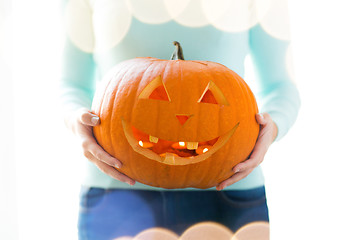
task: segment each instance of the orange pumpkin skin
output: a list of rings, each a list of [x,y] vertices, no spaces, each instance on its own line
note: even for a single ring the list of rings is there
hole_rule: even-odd
[[[101,124],[93,128],[94,135],[100,145],[110,154],[120,160],[124,164],[118,170],[133,179],[147,185],[171,189],[190,187],[204,189],[212,187],[233,175],[232,168],[237,164],[247,159],[254,148],[259,132],[259,126],[255,120],[255,116],[258,110],[254,95],[241,77],[231,70],[220,64],[208,61],[162,60],[154,58],[135,58],[121,63],[112,69],[104,78],[104,86],[99,88],[94,98],[92,111],[100,117]],[[214,150],[195,157],[177,157],[167,161],[152,151],[139,146],[132,129],[136,129],[146,134],[171,142],[203,142],[219,138],[214,146]],[[159,99],[153,97],[155,86],[150,87],[152,81],[162,81],[169,98]],[[215,97],[214,101],[200,101],[209,83],[218,87],[213,93]],[[190,117],[182,124],[177,116],[183,114]]]

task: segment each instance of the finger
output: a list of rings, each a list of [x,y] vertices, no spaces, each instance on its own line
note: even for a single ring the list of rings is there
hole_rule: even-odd
[[[122,167],[122,163],[117,159],[113,157],[102,149],[92,138],[88,144],[87,142],[87,146],[83,145],[84,149],[87,149],[95,158],[104,163],[112,167],[120,168]]]
[[[255,168],[261,163],[260,159],[258,158],[250,158],[236,165],[233,169],[233,170],[235,173],[242,172],[248,169]]]
[[[84,109],[80,110],[80,111],[78,120],[83,124],[89,126],[95,126],[99,124],[100,124],[100,120],[98,116],[89,112],[88,110]]]
[[[263,125],[267,123],[267,119],[265,118],[264,113],[260,113],[256,114],[256,121],[259,123],[257,124]]]
[[[85,156],[87,155],[87,158],[93,163],[104,173],[119,181],[127,183],[130,185],[134,185],[135,184],[135,180],[132,179],[118,171],[114,168],[97,159],[92,153],[88,152]]]
[[[251,154],[250,158],[259,158],[264,156],[268,150],[273,140],[271,139],[273,138],[272,135],[267,128],[262,128],[259,134],[259,136],[255,146],[254,147],[253,151]]]
[[[129,185],[133,185],[135,184],[135,180],[132,179],[118,171],[114,168],[100,161],[96,161],[95,163],[96,165],[101,171],[115,179],[129,184]]]
[[[253,150],[253,151],[250,156],[250,159],[256,159],[261,158],[265,155],[268,150],[269,146],[269,141],[264,139],[260,138],[257,142]]]
[[[268,124],[271,120],[271,118],[269,114],[265,112],[264,113],[260,113],[256,114],[256,120],[260,125],[264,125]]]
[[[233,170],[235,173],[243,171],[247,169],[254,168],[255,168],[263,162],[265,154],[268,151],[267,144],[264,143],[264,140],[260,139],[259,139],[253,150],[253,151],[248,159],[234,166]]]
[[[250,156],[249,159],[246,160],[234,166],[233,170],[235,173],[238,172],[242,171],[245,169],[254,168],[258,166],[263,161],[264,157],[267,152],[270,145],[270,141],[264,130],[262,130],[259,135],[258,139]]]
[[[262,129],[260,133],[257,141],[252,153],[251,154],[250,158],[263,158],[267,152],[273,140],[272,139],[272,135],[268,132],[270,131],[266,131],[266,129]]]
[[[248,170],[236,173],[232,176],[219,184],[216,188],[218,190],[222,190],[227,187],[239,181],[249,175],[250,173],[253,169],[248,169]]]

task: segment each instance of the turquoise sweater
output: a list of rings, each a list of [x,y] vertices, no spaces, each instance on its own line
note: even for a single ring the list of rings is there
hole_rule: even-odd
[[[205,0],[197,0],[186,5],[180,1],[177,7],[167,1],[152,1],[156,4],[148,5],[152,2],[144,1],[144,5],[138,3],[142,1],[125,1],[71,0],[65,4],[65,26],[66,34],[64,50],[63,68],[61,82],[61,100],[66,112],[85,107],[90,109],[93,97],[97,84],[105,73],[119,62],[136,57],[143,57],[147,56],[165,59],[169,59],[174,49],[172,41],[179,41],[183,47],[186,60],[206,60],[220,63],[230,68],[244,78],[245,74],[244,61],[247,56],[251,57],[256,73],[255,92],[260,112],[266,112],[270,114],[278,129],[277,141],[285,135],[293,124],[297,116],[300,104],[299,94],[288,69],[289,60],[287,53],[290,42],[287,38],[268,30],[270,25],[263,22],[264,18],[258,18],[256,7],[237,10],[236,6],[222,4],[226,1],[213,1],[215,6],[207,5]],[[118,181],[101,172],[95,165],[85,160],[84,176],[83,185],[106,188],[160,189],[137,183],[133,186]],[[226,190],[241,189],[248,189],[265,185],[261,167],[257,167],[251,174],[244,179],[226,188]],[[248,12],[250,16],[241,18],[242,14]],[[235,24],[236,19],[241,19],[241,23]],[[271,14],[268,9],[267,16]]]

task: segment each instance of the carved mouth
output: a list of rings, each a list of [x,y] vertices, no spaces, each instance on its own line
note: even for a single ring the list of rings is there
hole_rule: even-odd
[[[202,142],[186,142],[181,140],[173,141],[164,140],[155,136],[152,136],[137,129],[126,121],[122,120],[123,129],[128,142],[134,151],[150,159],[170,165],[183,165],[195,163],[205,160],[213,154],[225,144],[234,133],[240,123],[238,123],[230,130],[226,133],[210,140]]]

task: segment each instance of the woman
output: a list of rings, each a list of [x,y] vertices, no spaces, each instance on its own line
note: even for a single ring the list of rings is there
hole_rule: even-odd
[[[284,136],[293,124],[297,116],[300,103],[299,95],[286,66],[286,55],[290,40],[282,40],[266,30],[267,17],[277,14],[274,4],[282,5],[281,0],[273,1],[271,7],[261,6],[253,1],[207,1],[203,0],[187,1],[110,0],[106,1],[88,0],[69,0],[65,8],[66,30],[67,34],[64,53],[64,67],[62,79],[62,100],[65,106],[67,127],[80,137],[82,147],[86,158],[85,176],[81,192],[79,223],[79,239],[111,239],[122,236],[133,236],[146,229],[154,227],[165,227],[180,234],[193,224],[205,221],[212,221],[220,223],[235,231],[248,223],[256,221],[269,221],[265,197],[264,180],[260,165],[270,145]],[[89,111],[96,84],[108,70],[121,61],[137,57],[150,56],[167,60],[171,53],[170,44],[176,40],[181,43],[188,59],[213,61],[223,64],[244,77],[244,60],[247,55],[251,55],[257,74],[257,89],[255,93],[261,113],[255,117],[261,127],[256,145],[249,159],[236,165],[233,169],[234,175],[213,188],[204,190],[192,189],[182,189],[168,190],[144,185],[117,171],[114,167],[120,167],[123,163],[123,159],[115,159],[103,150],[97,143],[92,134],[92,127],[100,123],[100,118]]]

